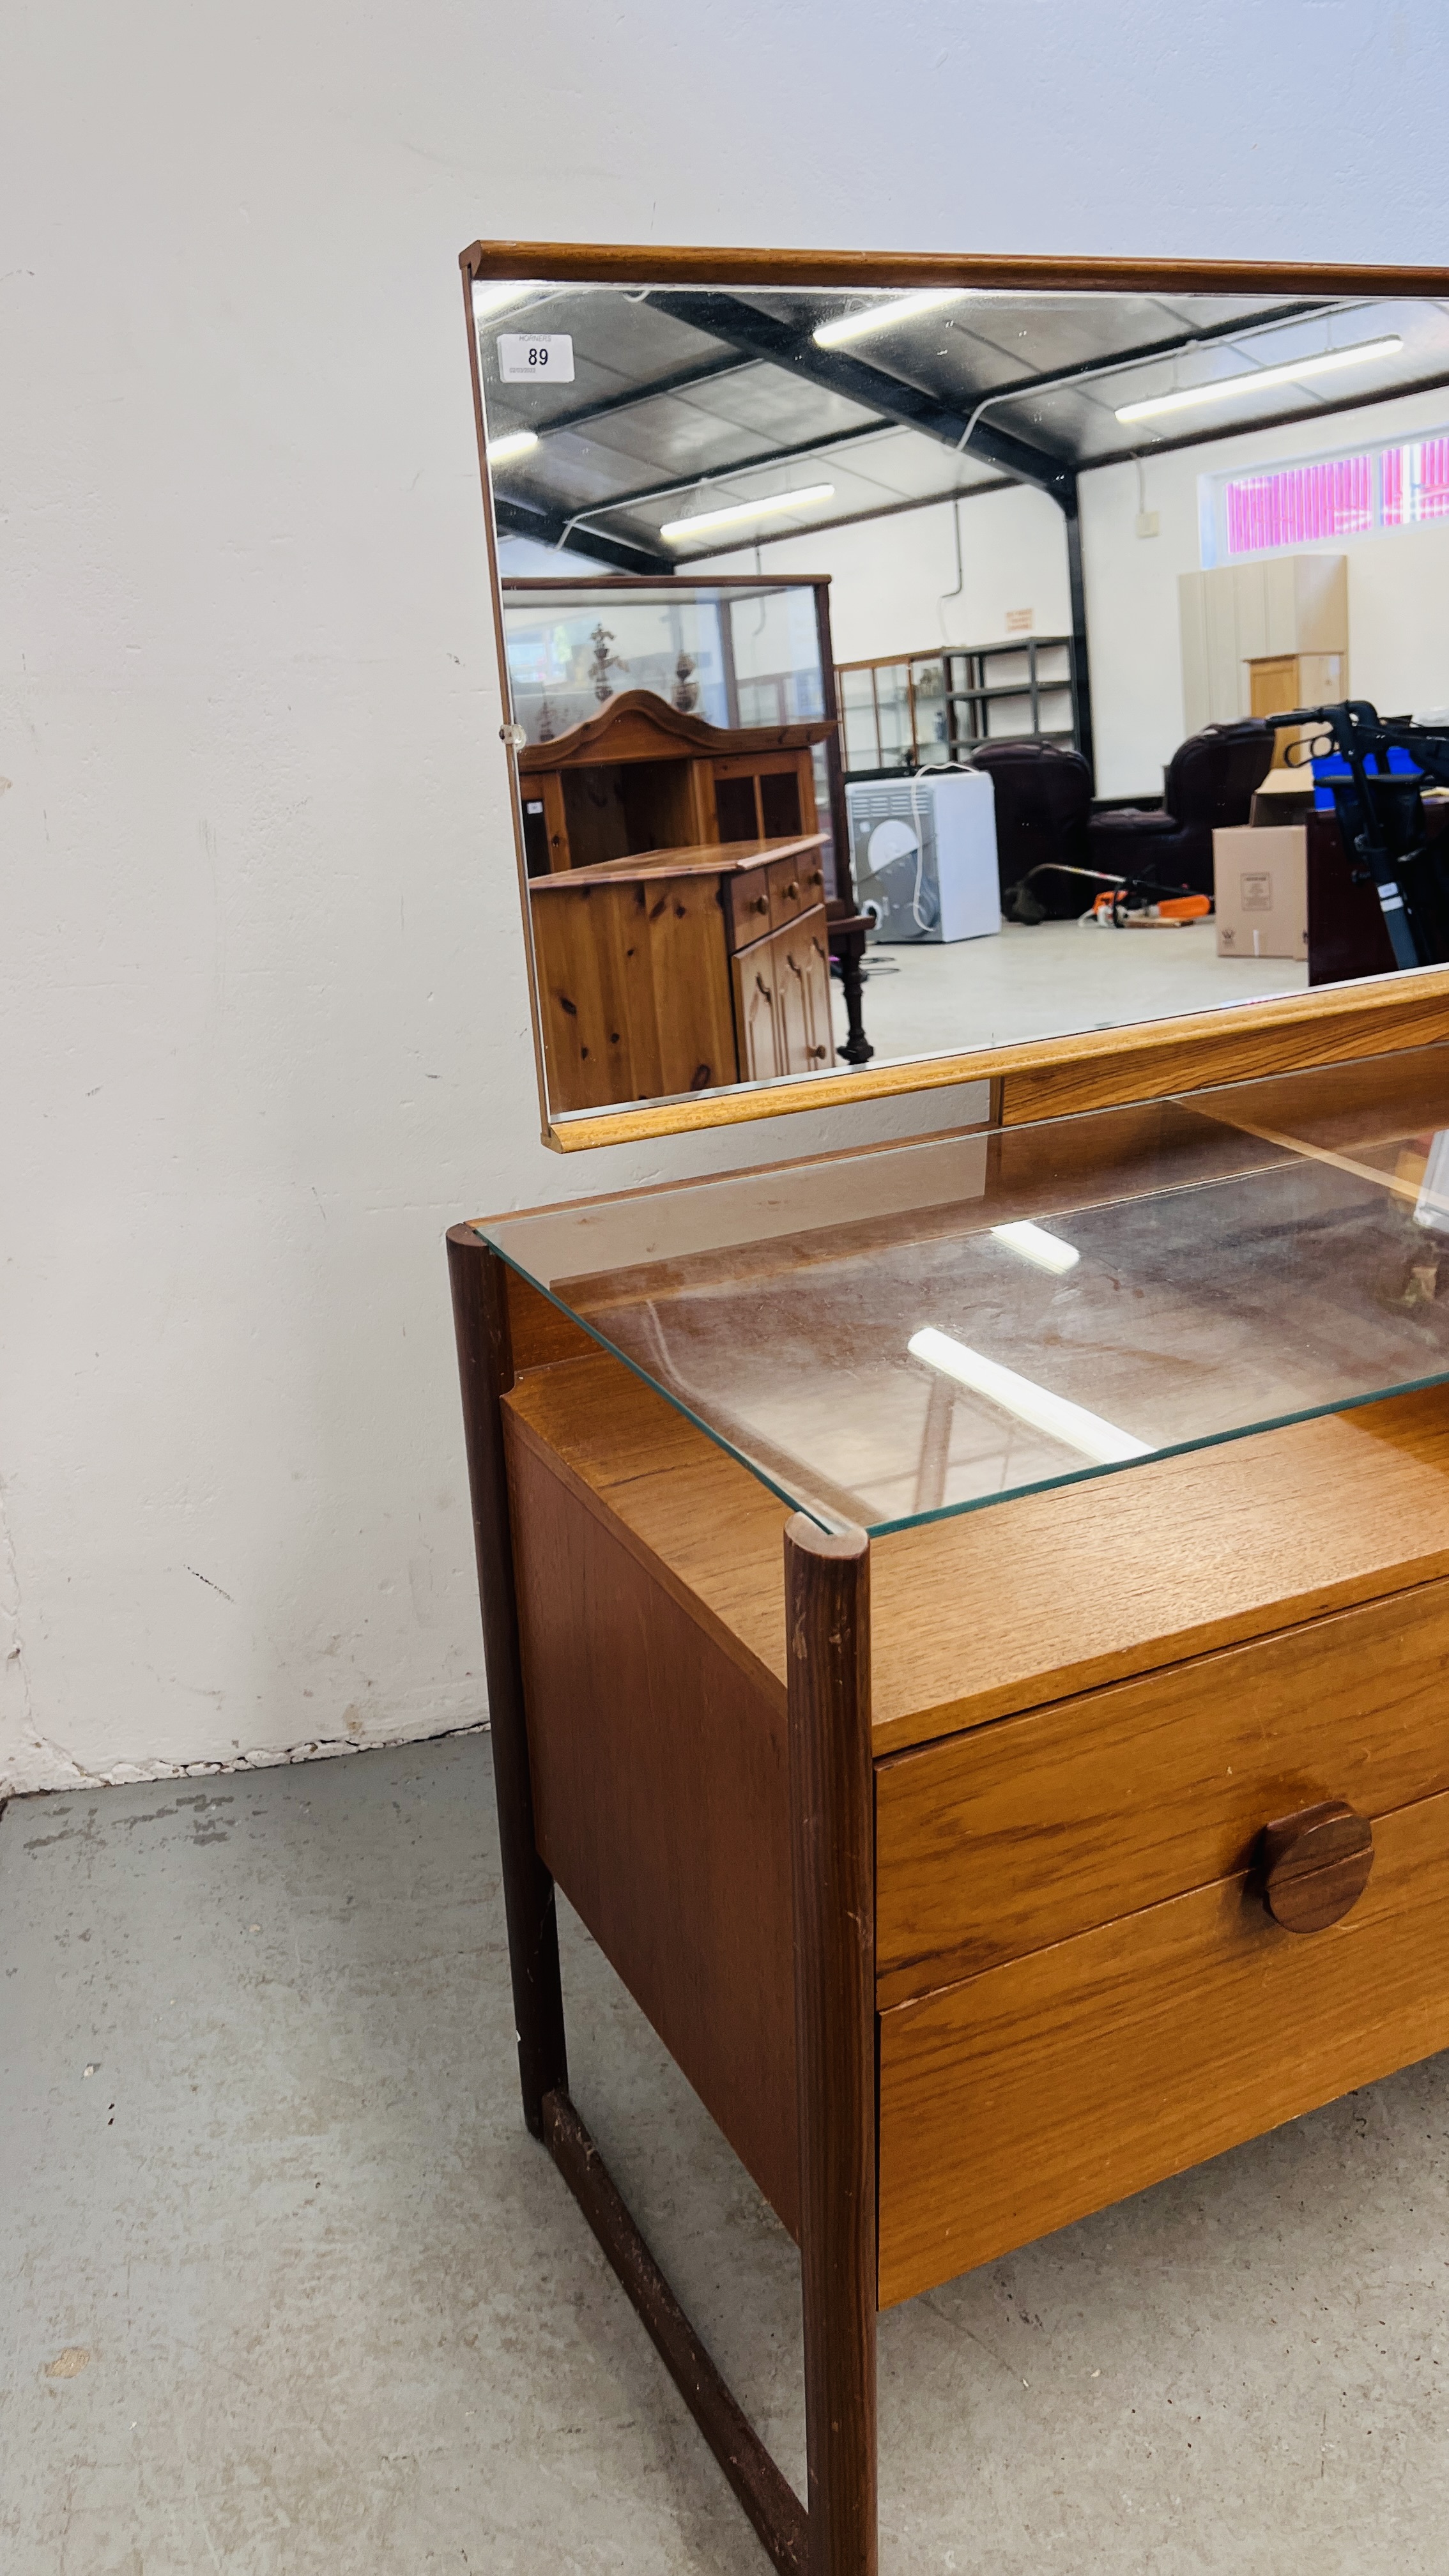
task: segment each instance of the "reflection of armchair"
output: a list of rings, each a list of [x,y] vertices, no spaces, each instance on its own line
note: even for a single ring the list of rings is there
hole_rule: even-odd
[[[1089,766],[1078,752],[1035,736],[972,744],[969,754],[972,766],[986,771],[993,780],[999,878],[1004,908],[1010,892],[1033,868],[1086,867],[1092,781]],[[1093,891],[1081,878],[1038,876],[1031,891],[1046,914],[1068,918],[1086,909]]]
[[[1271,766],[1275,742],[1271,728],[1252,722],[1209,726],[1180,745],[1164,775],[1164,811],[1118,810],[1095,816],[1088,831],[1090,865],[1109,875],[1152,878],[1210,896],[1214,892],[1213,829],[1247,824],[1253,795]]]

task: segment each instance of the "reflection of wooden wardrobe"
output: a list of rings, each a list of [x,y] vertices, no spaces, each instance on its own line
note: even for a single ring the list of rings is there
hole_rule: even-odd
[[[1228,722],[1298,704],[1315,704],[1345,695],[1348,684],[1348,604],[1346,556],[1327,553],[1254,557],[1178,576],[1185,726],[1189,735],[1211,723]],[[1285,666],[1297,666],[1291,683]],[[1259,704],[1266,690],[1272,704]]]
[[[528,871],[530,878],[661,850],[787,838],[818,827],[811,748],[835,731],[831,721],[723,729],[677,710],[651,691],[633,690],[613,698],[600,714],[549,742],[528,745],[517,756]]]
[[[1346,695],[1346,656],[1340,652],[1307,654],[1289,654],[1249,659],[1250,713],[1255,717],[1268,717],[1284,709],[1338,703]],[[1314,734],[1314,727],[1283,730],[1277,735],[1273,767],[1285,765],[1289,743]]]

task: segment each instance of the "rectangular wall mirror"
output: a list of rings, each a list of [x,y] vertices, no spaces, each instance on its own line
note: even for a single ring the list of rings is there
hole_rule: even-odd
[[[1374,1046],[1374,1013],[1418,1006],[1426,1035],[1449,1017],[1449,639],[1449,279],[1434,274],[582,250],[477,243],[462,258],[518,846],[490,861],[520,884],[548,1138],[566,1148],[990,1075],[1026,1104],[1075,1106],[1257,1064],[1272,1032],[1275,1065]]]

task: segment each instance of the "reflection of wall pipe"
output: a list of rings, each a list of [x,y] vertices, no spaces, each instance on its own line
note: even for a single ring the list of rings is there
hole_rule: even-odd
[[[964,590],[964,571],[959,513],[959,495],[953,497],[951,504],[955,542],[956,564],[958,578],[954,590],[941,593],[937,601],[938,619],[944,643],[949,646],[951,641],[943,611],[947,601],[960,598]]]

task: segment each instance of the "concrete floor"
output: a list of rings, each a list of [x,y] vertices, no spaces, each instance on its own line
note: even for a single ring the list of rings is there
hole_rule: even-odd
[[[880,947],[869,950],[862,1016],[878,1062],[1033,1039],[1208,1009],[1307,988],[1307,965],[1283,959],[1218,958],[1215,923],[1210,920],[1173,929],[1112,931],[1073,922],[1049,922],[1030,927],[1007,924],[994,936],[948,944]],[[843,1036],[844,1004],[836,992],[837,1042]]]
[[[558,2177],[517,2114],[487,1738],[470,1737],[259,1773],[12,1802],[0,1823],[0,2564],[10,2576],[543,2576],[543,2570],[754,2576],[767,2566]],[[882,2571],[1097,2576],[1441,2574],[1449,2493],[1449,2057],[1367,2091],[882,2319]],[[800,2476],[798,2309],[794,2252],[593,1949],[565,1918],[575,2092],[665,2264],[784,2467]]]

